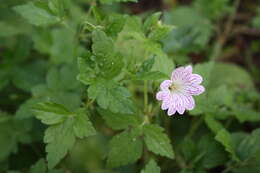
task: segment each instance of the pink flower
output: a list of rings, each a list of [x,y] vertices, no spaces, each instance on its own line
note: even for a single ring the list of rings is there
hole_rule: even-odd
[[[171,80],[167,80],[163,81],[160,85],[160,89],[161,89],[156,95],[157,100],[163,101],[161,106],[162,110],[168,110],[167,112],[169,116],[170,116],[176,113],[176,111],[180,114],[184,113],[185,109],[190,110],[192,110],[195,106],[195,102],[192,96],[194,95],[198,95],[204,92],[205,88],[201,85],[200,85],[203,80],[201,76],[197,74],[192,74],[192,66],[188,66],[184,67],[180,67],[176,69],[172,72]]]

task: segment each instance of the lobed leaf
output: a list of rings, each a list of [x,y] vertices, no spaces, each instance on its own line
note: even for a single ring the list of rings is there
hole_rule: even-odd
[[[170,140],[167,135],[163,133],[163,128],[162,128],[157,125],[153,124],[149,124],[144,126],[144,138],[147,148],[152,152],[156,154],[158,154],[162,156],[165,156],[172,159],[174,158],[174,153],[172,147],[170,143]]]

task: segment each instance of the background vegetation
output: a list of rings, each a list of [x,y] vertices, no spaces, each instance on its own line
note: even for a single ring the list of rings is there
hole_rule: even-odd
[[[260,96],[259,92],[260,76],[260,0],[168,0],[105,0],[0,0],[0,172],[7,173],[120,173],[208,173],[260,173]],[[204,77],[205,93],[196,97],[196,108],[182,115],[167,116],[160,108],[160,103],[156,101],[155,96],[161,81],[169,76],[176,66],[183,66],[193,63],[194,71]]]

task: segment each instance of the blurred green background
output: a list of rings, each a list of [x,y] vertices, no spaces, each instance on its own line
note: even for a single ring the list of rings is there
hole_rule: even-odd
[[[211,60],[219,62],[212,73],[212,88],[216,87],[215,91],[210,93],[210,102],[205,102],[208,98],[201,97],[197,99],[198,107],[190,115],[196,116],[206,112],[216,114],[217,119],[229,130],[239,146],[235,149],[245,161],[232,169],[234,173],[260,173],[260,136],[249,138],[251,132],[260,127],[260,93],[260,0],[139,0],[139,3],[115,3],[111,5],[100,5],[99,9],[104,15],[117,13],[135,15],[143,19],[155,12],[161,11],[163,14],[161,19],[164,23],[173,25],[177,27],[166,37],[161,42],[163,49],[176,66],[205,63],[198,68],[203,75],[208,68],[207,63]],[[64,11],[58,13],[62,19],[64,12],[70,16],[56,25],[55,20],[61,20],[52,15],[48,17],[55,23],[49,27],[31,17],[29,21],[24,18],[30,11],[21,15],[14,10],[15,6],[31,2],[37,2],[39,8],[47,10],[45,6],[40,3],[44,1],[16,0],[0,0],[0,172],[26,172],[41,158],[45,158],[46,154],[42,140],[45,126],[33,117],[30,109],[33,104],[45,100],[52,99],[67,106],[72,109],[79,106],[85,93],[82,87],[76,79],[77,71],[75,59],[82,51],[79,45],[89,45],[89,35],[79,35],[80,24],[83,19],[94,21],[87,13],[90,6],[91,0],[65,0]],[[182,158],[176,157],[176,160],[168,160],[162,157],[158,157],[158,162],[161,167],[162,172],[169,173],[203,173],[207,172],[214,173],[225,172],[225,163],[233,164],[222,146],[215,141],[206,124],[202,123],[193,136],[193,140],[185,141],[185,137],[189,132],[189,128],[195,118],[187,115],[165,120],[160,120],[173,141],[174,148],[178,148],[179,154]],[[59,169],[51,172],[78,173],[108,173],[117,172],[128,173],[139,172],[143,165],[143,161],[116,169],[106,169],[105,160],[108,148],[108,141],[115,132],[102,124],[102,118],[97,116],[92,118],[99,131],[103,133],[85,140],[78,140],[76,145],[70,153],[59,166]],[[249,149],[258,145],[256,158],[245,156]],[[238,143],[247,138],[242,146]],[[222,82],[226,84],[231,87],[221,86]],[[159,116],[165,116],[162,111]]]

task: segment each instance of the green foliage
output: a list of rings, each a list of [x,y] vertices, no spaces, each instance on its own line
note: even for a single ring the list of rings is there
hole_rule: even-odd
[[[107,163],[109,167],[116,167],[128,164],[133,163],[141,157],[143,148],[143,144],[142,140],[138,137],[135,131],[131,131],[129,132],[125,131],[117,135],[112,138],[109,144],[110,150],[108,154],[108,158]]]
[[[110,4],[114,2],[129,2],[127,1],[132,2],[137,2],[137,0],[100,0],[101,3]]]
[[[30,23],[37,26],[46,26],[54,24],[60,21],[60,19],[50,13],[51,12],[45,9],[45,4],[43,3],[35,3],[29,2],[29,3],[22,5],[21,5],[14,7],[14,10],[25,18]]]
[[[134,106],[132,101],[130,98],[131,95],[127,89],[123,87],[118,85],[117,83],[110,80],[99,80],[94,83],[88,88],[88,94],[90,99],[96,99],[99,106],[104,109],[108,109],[113,112],[118,113],[116,112],[123,113],[127,113],[129,114],[134,113]]]
[[[86,110],[79,110],[76,112],[69,112],[66,108],[59,104],[46,102],[47,103],[41,103],[37,104],[34,108],[34,112],[37,118],[41,120],[44,124],[51,125],[45,132],[44,138],[44,142],[47,143],[46,150],[47,154],[48,167],[51,169],[55,167],[58,163],[67,153],[73,146],[77,137],[80,138],[87,137],[95,134],[96,133],[91,123],[86,115]]]
[[[39,160],[36,164],[32,166],[29,172],[30,173],[45,173],[47,169],[46,164],[45,166],[45,162],[42,158],[41,160]]]
[[[144,170],[141,171],[141,173],[160,173],[160,167],[158,167],[158,166],[154,160],[150,160],[147,165],[146,165]]]
[[[253,26],[257,28],[259,28],[260,26],[260,9],[258,6],[257,10],[257,14],[254,18],[252,22]]]
[[[143,1],[131,0],[10,0],[6,1],[0,0],[0,165],[0,172],[13,173],[63,173],[68,172],[115,173],[158,173],[162,172],[181,173],[231,172],[236,173],[258,173],[260,169],[260,132],[259,128],[260,115],[259,72],[257,56],[259,52],[259,42],[254,35],[258,35],[259,21],[259,8],[257,2],[250,1],[246,2],[226,0],[194,0],[185,2],[180,0]],[[161,81],[169,79],[175,67],[193,65],[193,72],[202,76],[205,92],[195,97],[195,109],[185,112],[183,116],[175,115],[170,117],[166,115],[166,111],[162,111],[156,97]],[[243,14],[250,10],[255,12],[248,16]]]
[[[118,130],[122,129],[126,129],[130,126],[136,127],[136,126],[140,125],[142,121],[141,121],[140,117],[135,114],[128,114],[114,113],[107,110],[102,109],[98,109],[98,111],[102,116],[108,126],[113,129]]]
[[[168,136],[163,133],[163,128],[160,127],[156,125],[145,125],[144,128],[145,142],[149,150],[153,152],[162,156],[165,156],[170,158],[174,158],[174,154]]]
[[[18,145],[22,143],[22,144],[26,144],[31,142],[31,138],[29,134],[29,132],[31,128],[31,122],[18,120],[5,113],[1,112],[0,113],[0,144],[1,148],[0,157],[0,162],[5,160],[6,159],[13,153],[17,153],[18,151]]]

